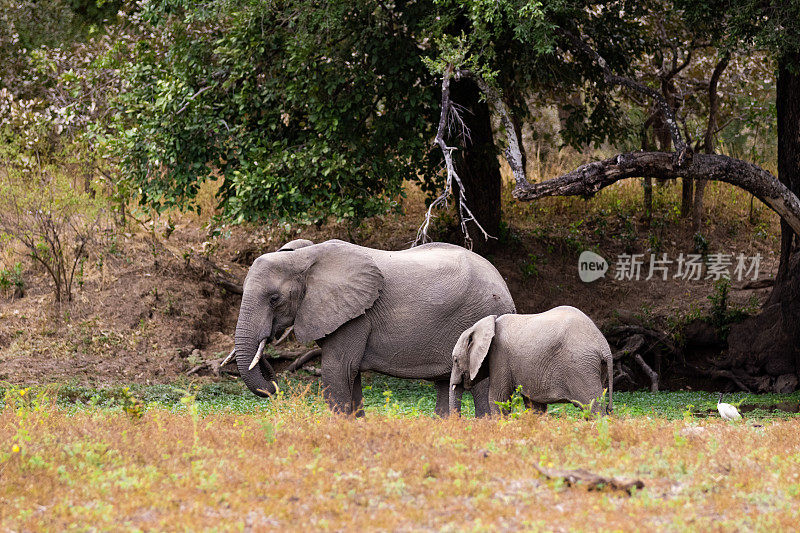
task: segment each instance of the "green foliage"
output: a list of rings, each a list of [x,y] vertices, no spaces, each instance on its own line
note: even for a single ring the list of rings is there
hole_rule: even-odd
[[[708,254],[710,244],[708,240],[703,234],[698,232],[693,235],[693,239],[695,252],[701,255],[705,258]]]
[[[24,97],[38,96],[42,88],[39,84],[31,83],[36,71],[32,71],[32,56],[20,51],[31,51],[43,46],[54,46],[64,41],[73,39],[75,31],[75,20],[74,14],[67,3],[59,0],[0,0],[0,89],[5,88]]]
[[[684,11],[687,22],[705,31],[712,39],[713,43],[728,49],[744,46],[756,46],[762,48],[768,48],[780,55],[787,53],[797,53],[800,49],[800,3],[793,0],[786,1],[776,0],[747,0],[732,2],[728,0],[675,0],[675,6]]]
[[[144,415],[145,407],[143,402],[132,394],[129,387],[122,388],[122,409],[129,417],[135,420],[141,419]]]
[[[0,384],[0,406],[4,402],[19,409],[48,409],[54,403],[63,409],[71,410],[98,409],[124,411],[128,396],[143,403],[144,410],[154,408],[193,413],[200,417],[212,412],[259,413],[270,410],[274,402],[256,397],[238,380],[189,386],[185,384],[137,385],[96,388],[74,385],[61,385],[55,391],[50,387],[21,388]],[[713,392],[693,391],[660,392],[654,393],[646,391],[628,392],[614,392],[614,418],[656,417],[674,420],[715,416],[717,395]],[[365,408],[369,416],[377,414],[398,417],[434,416],[435,390],[431,383],[366,374],[363,388]],[[754,419],[795,417],[799,414],[773,410],[774,405],[792,406],[800,402],[800,391],[790,394],[758,394],[738,393],[730,394],[727,401],[735,405],[762,406],[755,410],[744,412],[743,416]],[[294,396],[304,395],[317,413],[329,412],[318,387],[298,378],[288,380],[280,378],[279,388]],[[553,404],[548,407],[549,416],[575,418],[583,418],[583,411],[570,404]],[[518,394],[502,407],[520,414],[524,409],[524,402]],[[461,416],[474,416],[471,400],[466,394]]]
[[[496,404],[501,410],[505,414],[512,419],[520,418],[518,417],[527,410],[522,393],[522,387],[518,386],[509,400],[502,402],[496,402]]]
[[[18,261],[14,266],[9,269],[0,269],[0,291],[6,292],[13,288],[13,293],[18,296],[23,295],[25,286],[23,276],[23,265]]]
[[[237,221],[263,219],[320,221],[329,216],[356,221],[391,208],[404,180],[414,179],[428,168],[427,154],[437,106],[432,78],[425,72],[415,40],[428,16],[422,6],[411,6],[401,11],[383,7],[380,2],[347,2],[275,4],[252,0],[244,2],[219,1],[201,4],[167,1],[147,5],[142,15],[142,29],[160,37],[138,43],[122,73],[130,88],[119,100],[116,149],[132,187],[141,195],[142,202],[158,210],[174,206],[196,209],[191,203],[203,181],[219,174],[225,178],[217,197],[227,216]]]
[[[530,253],[528,256],[528,260],[520,264],[520,269],[525,279],[536,278],[539,274],[539,266],[540,258],[537,254]]]
[[[722,278],[714,283],[714,291],[707,297],[711,303],[709,314],[709,318],[712,324],[719,329],[723,336],[727,336],[730,325],[742,321],[748,314],[748,308],[730,307],[729,302],[730,280],[726,278]]]
[[[103,31],[107,21],[117,22],[116,14],[121,2],[117,0],[64,0],[22,1],[0,0],[0,155],[3,165],[24,172],[58,171],[67,172],[75,178],[73,188],[80,179],[86,192],[91,188],[122,203],[128,193],[120,189],[114,179],[114,163],[107,153],[109,101],[122,87],[116,68],[131,37],[123,23],[109,25],[115,36]],[[100,189],[95,181],[102,174],[104,181]]]
[[[500,221],[498,228],[498,243],[505,247],[517,248],[522,246],[522,239],[519,234],[515,232],[511,226],[505,221]]]
[[[440,77],[449,66],[474,70],[499,89],[516,114],[527,114],[526,98],[533,89],[588,90],[587,104],[576,104],[565,139],[575,145],[601,141],[626,129],[626,119],[594,68],[587,69],[583,57],[571,61],[557,53],[556,27],[581,22],[582,30],[597,40],[610,65],[622,71],[629,69],[630,54],[641,49],[636,31],[636,6],[616,13],[594,13],[581,3],[505,0],[500,2],[435,0],[394,5],[372,0],[291,3],[165,0],[147,4],[132,19],[144,37],[131,50],[131,59],[120,68],[128,89],[118,98],[113,147],[124,169],[128,189],[137,194],[143,204],[160,211],[174,206],[196,210],[193,201],[202,182],[212,177],[225,177],[217,197],[228,219],[320,222],[329,216],[356,221],[393,207],[403,181],[424,178],[429,193],[440,184],[430,143],[438,122]],[[615,40],[607,39],[606,26],[616,22]]]
[[[18,242],[23,246],[31,259],[45,270],[53,282],[56,301],[71,300],[74,280],[82,284],[82,266],[96,231],[105,222],[106,205],[105,198],[92,190],[84,191],[76,190],[74,181],[58,168],[36,167],[29,169],[15,169],[12,165],[6,164],[6,171],[0,175],[0,234]],[[0,153],[0,163],[6,163]]]
[[[707,297],[711,303],[710,316],[713,324],[717,326],[722,326],[727,322],[728,314],[728,300],[730,285],[730,280],[723,278],[715,282],[714,287],[714,292]]]

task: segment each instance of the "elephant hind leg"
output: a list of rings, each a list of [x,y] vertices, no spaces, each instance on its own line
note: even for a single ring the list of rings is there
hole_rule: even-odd
[[[361,379],[361,373],[359,370],[354,380],[352,388],[352,411],[355,415],[356,418],[361,418],[365,417]]]
[[[523,397],[525,406],[528,409],[534,412],[542,414],[547,414],[547,404],[543,403],[536,402],[532,400],[525,396]]]

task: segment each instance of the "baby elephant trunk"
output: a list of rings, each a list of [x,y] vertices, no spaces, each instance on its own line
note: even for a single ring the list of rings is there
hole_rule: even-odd
[[[454,366],[451,376],[449,391],[449,414],[460,414],[462,397],[464,389],[462,377]]]

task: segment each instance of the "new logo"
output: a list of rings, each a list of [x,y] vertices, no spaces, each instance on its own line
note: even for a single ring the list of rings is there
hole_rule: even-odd
[[[581,280],[586,283],[592,282],[604,276],[609,267],[607,262],[602,256],[590,251],[585,251],[580,254],[578,264],[579,276]]]

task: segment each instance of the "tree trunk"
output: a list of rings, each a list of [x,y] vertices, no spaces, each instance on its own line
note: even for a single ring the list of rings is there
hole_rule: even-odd
[[[709,84],[709,109],[707,126],[703,144],[705,153],[710,154],[714,153],[714,137],[717,126],[717,117],[719,110],[719,100],[717,92],[719,80],[723,72],[727,67],[729,60],[728,54],[724,54],[717,64],[712,74]],[[701,229],[702,223],[703,201],[705,189],[707,182],[704,180],[699,180],[695,185],[693,209],[692,231],[697,234]]]
[[[459,112],[469,132],[463,143],[449,141],[449,146],[459,146],[455,159],[456,170],[464,185],[468,206],[482,227],[493,237],[498,236],[501,213],[501,174],[491,127],[491,116],[488,104],[480,101],[481,92],[475,82],[469,79],[463,79],[451,84],[451,101],[464,108]],[[478,253],[484,254],[489,252],[497,240],[491,239],[487,242],[474,223],[468,223],[467,227],[472,241],[472,249]],[[458,202],[457,184],[454,184],[454,196]]]
[[[795,246],[796,234],[789,225],[782,221],[781,225],[782,233],[780,264],[773,291],[760,314],[732,327],[728,340],[732,366],[742,366],[751,375],[765,374],[770,377],[768,388],[780,392],[787,392],[797,388],[800,377],[800,253]],[[800,73],[796,70],[800,63],[800,53],[784,54],[779,62],[776,99],[778,135],[778,166],[779,180],[796,194],[800,194]]]
[[[668,152],[672,151],[672,139],[670,131],[663,113],[656,106],[656,114],[653,123],[653,128],[654,140],[658,150],[662,152]],[[656,182],[659,186],[665,186],[668,181],[661,179],[657,179]]]
[[[511,117],[514,127],[515,133],[520,150],[521,161],[522,167],[527,175],[527,154],[523,139],[523,130],[524,124],[522,120],[516,114]]]
[[[693,211],[694,195],[694,190],[693,181],[688,179],[683,179],[682,182],[681,209],[681,217],[686,218],[690,217]]]
[[[653,205],[652,184],[652,178],[648,176],[643,178],[643,200],[644,220],[647,227],[649,228],[652,220]],[[648,133],[648,129],[649,127],[655,119],[656,115],[652,114],[648,119],[643,126],[640,133],[641,141],[641,147],[642,151],[650,151],[651,149]]]

